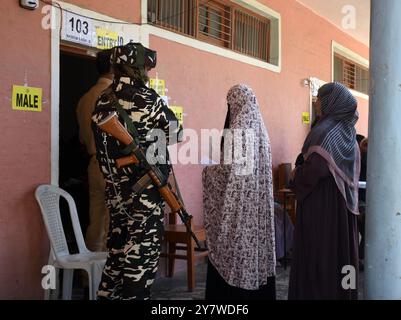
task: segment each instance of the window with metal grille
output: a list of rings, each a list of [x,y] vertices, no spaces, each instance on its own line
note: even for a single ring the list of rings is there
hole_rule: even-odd
[[[195,36],[196,32],[195,24],[198,0],[148,0],[148,22],[176,32],[185,34],[191,36]]]
[[[351,89],[367,94],[369,93],[369,70],[365,67],[358,64],[338,54],[334,54],[334,80],[343,84],[350,89]]]
[[[245,54],[253,56],[265,61],[269,61],[270,24],[269,20],[257,17],[240,10],[235,10],[235,31],[234,50],[238,51]]]
[[[234,4],[230,1],[216,0],[148,0],[148,22],[175,32],[189,36],[257,58],[264,61],[269,62],[270,50],[270,19],[260,16],[246,9]]]
[[[231,37],[231,8],[223,5],[217,2],[211,1],[199,1],[198,18],[198,32],[199,37],[216,44],[226,47],[230,47]]]

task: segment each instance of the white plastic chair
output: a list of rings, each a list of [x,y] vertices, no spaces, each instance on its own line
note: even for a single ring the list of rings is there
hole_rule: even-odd
[[[55,186],[49,185],[41,185],[36,189],[35,196],[40,206],[43,218],[50,241],[51,247],[51,251],[49,261],[53,261],[53,266],[58,269],[63,269],[63,285],[62,300],[71,300],[74,269],[83,269],[88,273],[89,287],[89,299],[92,300],[96,299],[96,292],[101,279],[102,272],[107,256],[107,252],[90,252],[85,245],[74,199],[65,191]],[[60,215],[60,197],[62,197],[67,201],[75,237],[77,242],[79,253],[70,255]]]

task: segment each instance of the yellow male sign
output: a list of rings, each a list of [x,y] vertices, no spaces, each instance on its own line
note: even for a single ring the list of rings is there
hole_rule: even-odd
[[[42,88],[38,88],[22,86],[13,85],[12,102],[12,109],[15,110],[29,111],[40,112],[42,111]]]

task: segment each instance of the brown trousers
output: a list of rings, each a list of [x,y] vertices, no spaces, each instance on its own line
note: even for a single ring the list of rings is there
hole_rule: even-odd
[[[89,225],[86,234],[86,245],[90,251],[106,251],[106,246],[109,223],[109,213],[105,203],[105,182],[97,161],[96,156],[92,156],[88,167],[89,189]]]

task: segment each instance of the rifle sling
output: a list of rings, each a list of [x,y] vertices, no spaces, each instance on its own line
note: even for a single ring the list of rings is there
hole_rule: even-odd
[[[119,102],[114,92],[110,91],[110,95],[111,95],[118,114],[121,116],[124,122],[127,127],[128,132],[130,133],[133,138],[134,141],[130,144],[124,147],[120,152],[124,155],[128,155],[132,153],[139,145],[139,134],[136,128],[128,114]]]
[[[137,144],[138,142],[139,144],[139,135],[131,119],[128,114],[121,105],[116,98],[115,101],[116,102],[115,104],[118,114],[122,117],[124,122],[126,125],[129,132],[132,136]]]

